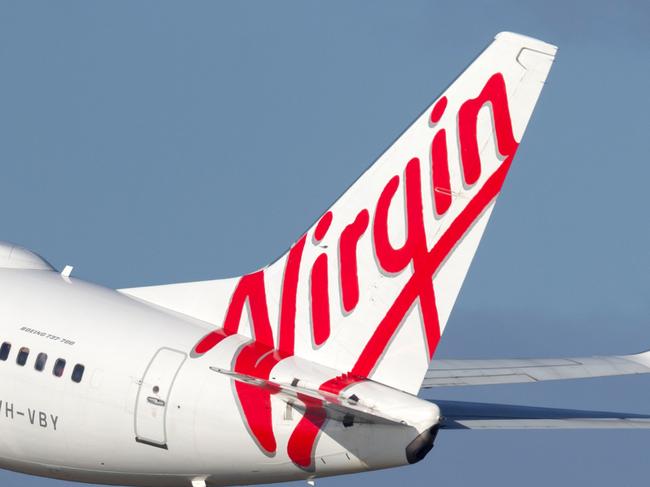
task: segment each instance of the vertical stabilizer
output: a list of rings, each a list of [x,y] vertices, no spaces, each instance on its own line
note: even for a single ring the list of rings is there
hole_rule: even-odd
[[[500,33],[481,55],[447,88],[321,218],[275,264],[241,278],[126,290],[130,294],[214,323],[220,330],[206,336],[193,351],[198,356],[213,348],[223,337],[236,332],[253,337],[259,345],[276,349],[280,358],[296,355],[361,378],[368,378],[413,393],[417,393],[440,338],[553,61],[556,48],[541,41],[511,33]]]

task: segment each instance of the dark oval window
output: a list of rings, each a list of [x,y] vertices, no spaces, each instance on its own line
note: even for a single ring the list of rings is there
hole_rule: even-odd
[[[0,360],[5,361],[6,361],[9,355],[11,348],[11,344],[7,342],[4,342],[0,347]]]
[[[72,375],[71,377],[74,382],[78,383],[82,380],[85,368],[84,365],[80,364],[76,364],[73,370]]]
[[[65,367],[66,363],[67,362],[63,359],[60,358],[56,360],[53,370],[53,375],[57,377],[61,377],[63,374]]]
[[[46,353],[39,353],[35,361],[34,368],[38,371],[43,371],[45,367],[47,360],[48,357]]]
[[[18,353],[17,357],[16,362],[18,365],[23,366],[26,364],[29,354],[29,348],[25,347],[21,347]]]

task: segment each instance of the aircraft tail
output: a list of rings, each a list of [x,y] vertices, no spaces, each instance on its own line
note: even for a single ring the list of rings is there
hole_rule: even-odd
[[[557,48],[543,42],[512,33],[500,33],[488,47],[303,236],[281,258],[268,267],[240,278],[123,290],[128,294],[206,320],[222,328],[201,340],[192,352],[199,356],[215,346],[224,335],[235,333],[248,335],[258,343],[276,349],[282,357],[296,355],[360,378],[368,378],[413,394],[418,392],[516,151],[551,66]]]

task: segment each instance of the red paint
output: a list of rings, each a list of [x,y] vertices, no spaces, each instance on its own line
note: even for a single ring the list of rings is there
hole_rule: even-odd
[[[446,131],[442,128],[434,137],[431,146],[432,176],[432,180],[435,210],[438,215],[443,215],[449,208],[451,204],[451,189],[448,158],[446,135]]]
[[[306,408],[303,416],[292,433],[289,439],[287,449],[289,456],[294,463],[304,469],[313,470],[314,450],[316,440],[326,420],[326,412],[322,406],[322,402],[303,394],[298,394],[298,398],[304,403]]]
[[[319,390],[333,394],[338,396],[344,389],[356,383],[360,382],[364,380],[364,378],[355,375],[351,373],[347,373],[333,378],[323,383],[319,388]]]
[[[236,355],[234,369],[237,372],[268,380],[271,370],[282,357],[274,351],[273,337],[268,313],[263,270],[242,277],[235,289],[224,320],[223,329],[205,337],[195,348],[196,353],[205,353],[221,341],[224,337],[238,332],[244,307],[248,303],[252,325],[254,340],[240,349]],[[276,443],[272,427],[271,403],[270,392],[253,385],[235,381],[235,388],[245,423],[260,447],[269,454],[276,453]]]
[[[480,173],[480,156],[477,143],[477,119],[480,108],[487,102],[491,102],[498,150],[506,158],[438,240],[431,250],[422,255],[419,231],[414,233],[413,241],[417,246],[413,253],[413,274],[378,326],[352,369],[353,373],[366,377],[370,375],[388,344],[416,299],[420,298],[421,307],[429,357],[434,353],[440,334],[432,282],[435,272],[471,226],[500,191],[518,145],[514,138],[503,76],[498,72],[490,78],[477,98],[466,101],[461,107],[459,113],[459,136],[466,182],[476,181]],[[413,159],[407,167],[407,213],[410,241],[412,223],[419,224],[416,198],[409,200],[409,169]],[[390,256],[390,249],[381,241],[374,244],[379,258],[380,244]],[[376,220],[380,217],[380,206],[384,192],[377,205]],[[386,186],[394,185],[395,177]],[[383,220],[378,225],[388,225]]]
[[[432,279],[441,265],[499,192],[517,148],[512,129],[503,75],[497,73],[489,79],[479,96],[463,103],[458,113],[462,168],[465,181],[472,185],[480,178],[481,164],[476,131],[478,112],[488,102],[491,107],[497,148],[505,160],[490,177],[430,249],[427,244],[424,223],[420,161],[413,157],[406,166],[403,181],[405,196],[405,242],[397,248],[390,243],[388,211],[400,184],[399,175],[390,179],[379,196],[375,210],[372,233],[374,248],[379,266],[385,273],[400,273],[410,266],[413,273],[380,322],[349,373],[326,381],[320,387],[321,391],[338,396],[346,387],[364,380],[372,374],[386,348],[409,312],[413,312],[416,300],[420,308],[428,356],[432,357],[440,337],[439,321]],[[275,351],[267,304],[263,270],[242,277],[234,290],[222,327],[202,338],[193,351],[198,355],[205,353],[230,335],[238,332],[244,306],[249,305],[254,340],[240,348],[234,358],[234,371],[268,380],[274,366],[281,360],[294,354],[297,286],[305,242],[305,235],[291,249],[287,258],[282,286],[278,347]],[[273,454],[277,447],[272,426],[271,395],[274,390],[236,381],[235,388],[245,424],[260,447],[268,454]],[[357,269],[357,244],[368,227],[370,216],[365,208],[342,232],[339,238],[341,291],[344,310],[350,313],[359,303],[359,283]],[[326,420],[326,414],[321,402],[305,396],[300,396],[307,410],[290,437],[288,445],[289,456],[296,465],[306,469],[313,468],[315,442]],[[314,342],[318,345],[325,343],[330,336],[330,316],[327,255],[323,252],[315,261],[311,270],[310,291]],[[434,189],[434,205],[439,216],[448,211],[451,200],[446,134],[443,129],[435,134],[431,144],[432,169]],[[318,223],[314,232],[315,241],[323,240],[332,222],[332,212],[327,212]],[[443,114],[448,101],[443,97],[434,105],[430,121],[437,124]]]
[[[357,265],[357,245],[361,237],[365,232],[368,226],[369,220],[369,212],[365,209],[359,213],[354,221],[345,228],[341,234],[339,245],[341,290],[342,300],[344,310],[348,313],[352,311],[358,303],[359,299],[359,283]]]
[[[448,99],[444,95],[436,102],[431,112],[430,119],[431,123],[435,123],[439,122],[447,106]]]
[[[426,251],[426,238],[424,229],[422,199],[422,194],[419,159],[413,158],[408,163],[405,170],[406,202],[406,219],[405,226],[407,233],[404,244],[398,248],[393,248],[388,235],[389,225],[388,213],[391,202],[399,186],[399,178],[396,176],[391,179],[380,196],[377,204],[373,229],[374,244],[377,258],[383,270],[392,273],[402,272],[413,259],[415,254]]]
[[[332,222],[333,216],[332,212],[328,211],[322,216],[317,225],[314,232],[314,238],[317,242],[323,239]]]
[[[502,73],[495,73],[488,81],[478,97],[465,101],[458,112],[459,138],[463,171],[465,182],[469,185],[476,183],[480,176],[481,170],[481,164],[477,136],[477,127],[478,113],[485,104],[490,103],[498,149],[501,155],[505,157],[514,153],[518,145],[513,134],[505,82]]]
[[[468,204],[428,253],[422,267],[419,271],[414,273],[384,317],[364,349],[352,370],[355,374],[366,377],[372,372],[385,348],[414,301],[421,293],[419,287],[423,281],[430,281],[440,265],[470,227],[499,192],[511,163],[514,151],[487,181],[477,194]],[[431,355],[438,340],[428,340],[435,342],[428,350]]]
[[[261,448],[268,454],[273,454],[276,450],[276,442],[273,430],[271,404],[271,391],[254,385],[239,381],[235,381],[236,395],[240,405],[244,418],[249,430]],[[268,381],[272,369],[283,357],[267,347],[257,342],[253,341],[241,348],[236,357],[234,368],[236,372],[263,379]]]
[[[311,312],[311,317],[313,338],[315,346],[320,346],[329,338],[330,332],[330,314],[328,282],[328,257],[323,252],[316,260],[312,269],[310,282]]]
[[[375,211],[375,218],[373,226],[373,239],[377,256],[383,269],[393,273],[398,272],[404,268],[408,258],[408,254],[403,251],[407,246],[406,242],[401,252],[393,248],[389,240],[388,229],[388,213],[391,202],[399,186],[399,176],[394,176],[388,183],[383,190],[378,200]]]
[[[222,329],[218,329],[211,332],[199,341],[195,347],[193,351],[195,355],[200,355],[207,352],[219,343],[225,338],[231,335],[231,333],[227,333]]]
[[[255,340],[270,347],[273,347],[273,338],[268,313],[263,270],[242,277],[234,291],[227,312],[222,329],[214,331],[203,338],[194,349],[195,354],[200,355],[206,353],[219,343],[227,336],[238,333],[243,308],[248,301],[253,329],[252,332]]]
[[[293,462],[305,469],[313,468],[315,442],[326,420],[326,412],[322,406],[322,402],[301,394],[297,396],[305,403],[306,411],[291,435],[288,444],[288,453]],[[338,396],[345,388],[359,382],[365,379],[349,374],[344,374],[327,381],[320,386],[319,390]]]
[[[282,289],[281,307],[279,337],[279,343],[278,347],[281,353],[289,355],[293,355],[295,342],[295,327],[296,305],[297,288],[299,277],[299,270],[306,238],[304,235],[290,250],[287,259],[284,275]]]
[[[228,333],[237,333],[239,329],[242,313],[247,302],[249,307],[250,313],[253,336],[255,341],[272,348],[274,347],[272,330],[270,325],[264,280],[264,272],[261,270],[250,274],[246,275],[241,278],[234,292],[224,320],[223,328]]]
[[[429,356],[432,356],[440,334],[432,280],[431,276],[427,279],[418,272],[427,253],[427,246],[423,215],[422,191],[419,159],[414,158],[407,164],[405,173],[406,201],[406,219],[407,237],[403,246],[397,249],[393,248],[388,238],[388,210],[392,197],[397,190],[396,178],[391,179],[378,201],[374,225],[374,241],[377,258],[381,266],[385,271],[394,273],[401,272],[411,263],[418,283],[419,301]],[[408,308],[393,316],[397,328],[408,312]],[[376,340],[386,346],[395,330],[388,335],[382,335]],[[367,373],[358,375],[368,376],[372,368]],[[373,337],[377,335],[378,329]]]

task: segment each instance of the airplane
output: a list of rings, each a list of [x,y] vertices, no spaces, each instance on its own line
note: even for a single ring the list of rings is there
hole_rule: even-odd
[[[300,480],[313,484],[316,478],[413,464],[426,458],[440,430],[548,428],[650,428],[649,415],[583,411],[425,399],[417,395],[423,389],[650,373],[650,352],[621,356],[546,359],[436,360],[433,356],[558,49],[546,42],[503,31],[367,170],[278,260],[259,270],[239,277],[113,290],[75,278],[69,265],[59,272],[38,254],[11,243],[0,243],[0,429],[0,468],[51,478],[93,483],[159,487],[243,485]]]

